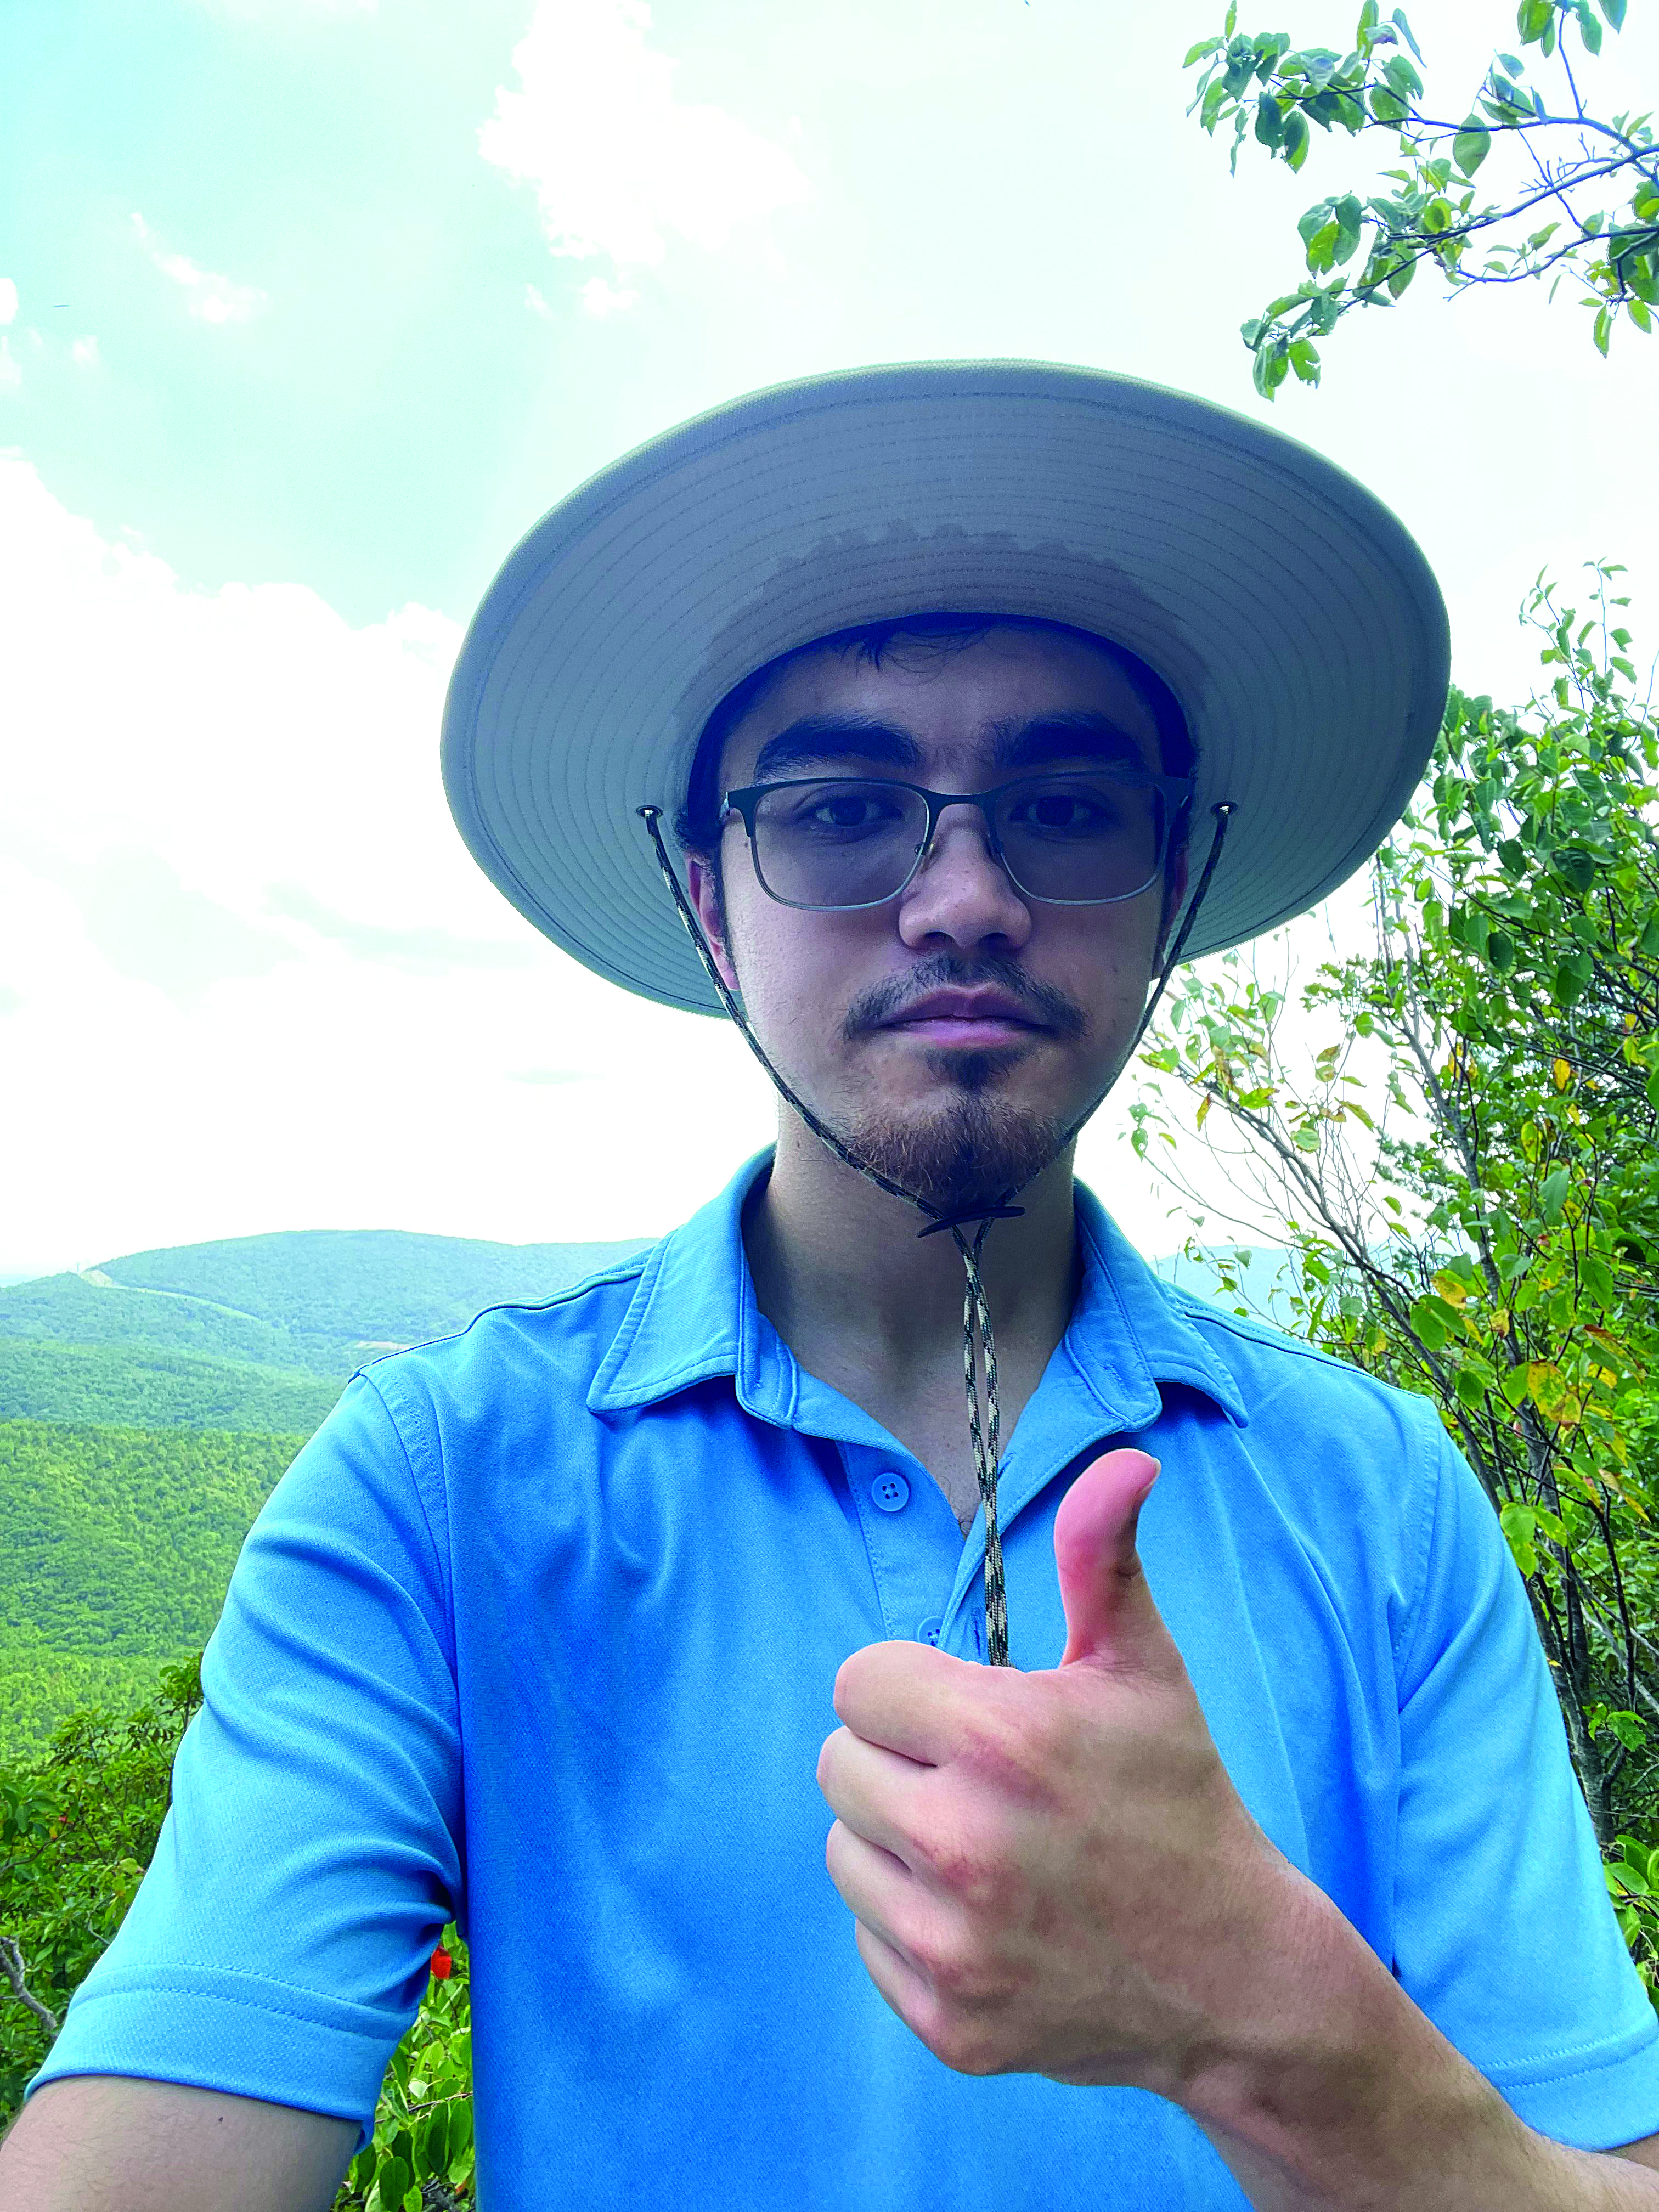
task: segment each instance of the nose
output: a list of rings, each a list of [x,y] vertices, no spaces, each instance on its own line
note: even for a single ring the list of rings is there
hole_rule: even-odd
[[[1003,946],[1019,947],[1029,939],[1031,927],[1030,912],[1001,864],[991,853],[984,814],[975,807],[952,805],[941,810],[930,852],[901,898],[897,923],[902,941],[915,950],[943,939],[964,950],[978,947],[994,939]]]

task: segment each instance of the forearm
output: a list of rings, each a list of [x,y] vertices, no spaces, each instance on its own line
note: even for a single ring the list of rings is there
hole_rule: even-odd
[[[1222,2049],[1195,2063],[1179,2095],[1259,2212],[1659,2212],[1659,2172],[1615,2156],[1571,2149],[1532,2130],[1419,2009],[1329,1901],[1305,1885],[1269,1972],[1253,1980],[1249,2019],[1233,2024]]]

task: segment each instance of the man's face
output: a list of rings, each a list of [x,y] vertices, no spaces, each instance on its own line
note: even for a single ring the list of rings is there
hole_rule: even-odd
[[[805,911],[774,901],[759,884],[743,823],[733,816],[723,829],[724,933],[708,869],[691,862],[690,888],[726,981],[740,995],[757,1037],[790,1085],[863,1158],[936,1206],[959,1206],[1024,1181],[1048,1161],[1060,1136],[1126,1060],[1159,952],[1163,878],[1138,896],[1107,905],[1051,905],[1025,897],[987,848],[983,814],[964,806],[942,811],[928,860],[898,896],[881,905],[848,911]],[[812,650],[796,659],[726,738],[718,788],[816,775],[887,775],[945,792],[988,790],[1027,769],[1089,771],[1115,757],[1160,770],[1154,717],[1126,675],[1082,640],[1004,627],[951,652],[900,638],[878,667],[840,650]],[[1177,866],[1173,907],[1185,885],[1184,862]]]

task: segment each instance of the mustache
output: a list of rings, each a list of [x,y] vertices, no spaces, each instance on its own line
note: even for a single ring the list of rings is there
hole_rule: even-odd
[[[872,987],[854,1000],[843,1021],[842,1037],[849,1042],[883,1026],[902,1014],[908,1006],[940,989],[994,986],[1015,1000],[1032,1020],[1050,1029],[1064,1041],[1072,1042],[1085,1036],[1090,1024],[1085,1010],[1059,989],[1027,976],[1014,960],[997,956],[975,963],[947,954],[924,960],[903,975]]]

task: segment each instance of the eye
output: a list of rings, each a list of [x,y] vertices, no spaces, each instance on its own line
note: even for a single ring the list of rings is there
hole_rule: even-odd
[[[775,814],[769,807],[764,813],[788,836],[823,842],[850,842],[886,834],[908,824],[912,809],[908,793],[878,781],[840,781],[815,785],[793,792]]]
[[[837,830],[851,830],[872,826],[884,819],[891,819],[896,811],[890,803],[880,801],[866,793],[837,793],[817,801],[808,811],[810,818],[822,827]]]
[[[1077,839],[1104,835],[1120,827],[1123,819],[1121,802],[1109,789],[1095,784],[1069,783],[1030,787],[1014,799],[1007,817],[1011,825],[1040,836]]]

